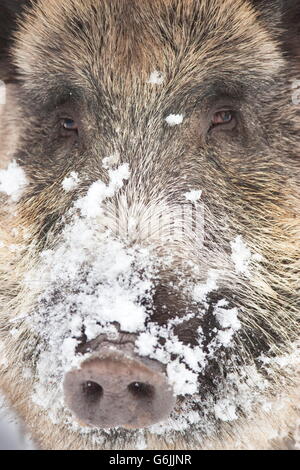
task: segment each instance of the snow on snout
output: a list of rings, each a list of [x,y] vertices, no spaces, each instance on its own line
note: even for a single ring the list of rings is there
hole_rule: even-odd
[[[241,324],[238,318],[239,312],[237,308],[227,309],[227,303],[224,299],[219,301],[215,309],[214,313],[222,329],[218,333],[217,337],[217,341],[225,347],[231,346],[235,333],[240,330]]]
[[[144,329],[148,313],[139,300],[144,299],[151,303],[152,284],[154,264],[150,250],[136,246],[129,248],[112,236],[108,230],[99,230],[99,223],[102,213],[104,201],[113,196],[122,188],[124,180],[129,179],[130,173],[128,164],[124,164],[115,170],[109,170],[109,181],[107,185],[102,181],[97,181],[90,186],[86,195],[78,199],[69,213],[68,221],[63,230],[59,244],[52,248],[42,252],[39,265],[27,275],[26,284],[37,290],[38,304],[28,321],[44,343],[43,349],[37,365],[38,379],[33,398],[34,402],[51,412],[53,420],[57,420],[63,406],[63,399],[61,385],[66,372],[81,363],[83,357],[76,354],[76,347],[79,343],[83,332],[89,342],[101,334],[119,336],[114,323],[119,323],[122,332],[136,333]],[[49,377],[56,386],[53,390],[49,390]]]
[[[89,218],[94,218],[101,215],[103,210],[102,203],[108,198],[112,197],[116,192],[122,188],[124,180],[128,180],[130,176],[129,164],[125,163],[115,170],[110,169],[108,173],[109,173],[110,182],[107,186],[103,181],[99,180],[92,184],[88,191],[87,195],[76,202],[75,207],[81,210],[82,216]]]
[[[263,257],[257,253],[252,253],[250,249],[246,243],[239,234],[230,244],[232,253],[231,254],[231,259],[235,266],[235,270],[237,274],[243,274],[248,277],[250,274],[249,268],[252,261],[260,262],[263,261]]]

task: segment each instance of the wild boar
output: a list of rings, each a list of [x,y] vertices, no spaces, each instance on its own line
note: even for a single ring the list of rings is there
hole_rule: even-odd
[[[292,101],[292,87],[298,72],[297,51],[299,2],[222,0],[70,0],[0,1],[0,78],[5,86],[6,103],[1,105],[0,238],[1,247],[0,290],[1,387],[40,447],[55,449],[118,449],[141,448],[166,449],[291,448],[299,414],[299,263],[300,241],[299,194],[300,169],[299,150],[299,107]]]

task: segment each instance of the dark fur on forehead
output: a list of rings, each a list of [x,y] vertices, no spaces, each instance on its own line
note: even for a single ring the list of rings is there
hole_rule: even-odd
[[[106,94],[118,92],[122,96],[129,85],[146,82],[150,72],[156,69],[168,73],[174,94],[177,86],[175,77],[179,77],[180,87],[191,87],[204,80],[208,83],[217,75],[226,84],[232,76],[246,77],[246,83],[251,76],[256,80],[260,74],[265,82],[276,72],[279,56],[269,34],[257,21],[256,13],[246,0],[207,1],[158,0],[141,2],[136,1],[78,0],[74,2],[53,0],[49,3],[44,0],[40,0],[32,15],[28,15],[26,23],[17,36],[15,60],[20,76],[28,79],[27,88],[36,92],[54,87],[51,80],[67,82],[87,90],[93,90],[101,83]],[[204,76],[207,70],[209,75]]]
[[[254,8],[266,28],[274,33],[279,27],[284,34],[278,37],[282,42],[284,50],[290,55],[299,57],[299,45],[300,5],[299,0],[271,0],[267,2],[263,0],[245,0],[217,2],[204,0],[202,2],[174,0],[162,1],[158,0],[141,2],[135,0],[127,1],[109,2],[96,0],[65,2],[54,0],[47,2],[43,0],[0,0],[0,79],[6,80],[14,77],[15,71],[12,66],[10,49],[12,44],[12,37],[23,14],[36,4],[38,5],[37,16],[42,23],[55,31],[55,23],[51,23],[50,18],[54,19],[57,9],[56,26],[60,25],[61,30],[65,29],[65,33],[75,34],[79,38],[89,39],[91,19],[94,17],[94,25],[99,24],[99,39],[105,46],[108,33],[114,38],[116,47],[123,43],[124,61],[127,57],[130,63],[143,61],[148,52],[144,50],[139,54],[141,50],[125,39],[126,32],[133,39],[139,36],[143,29],[149,30],[149,24],[155,25],[154,21],[157,17],[157,24],[154,33],[154,42],[160,41],[164,45],[174,52],[180,52],[176,38],[180,29],[186,36],[194,30],[196,36],[203,13],[215,4],[223,11],[218,18],[220,25],[216,24],[220,33],[220,27],[230,31],[230,20],[234,21],[234,15],[227,14],[233,10],[239,10],[242,16],[249,17],[247,12],[250,7]],[[118,22],[118,35],[114,37],[110,19],[114,20],[121,16],[127,18],[126,24]],[[47,33],[43,32],[43,25],[37,23],[34,28],[29,18],[28,28],[36,29],[37,37],[47,39]],[[59,55],[61,50],[61,46],[57,40],[56,44],[48,44],[48,52]],[[219,21],[227,17],[229,23]],[[99,13],[101,17],[99,23]]]

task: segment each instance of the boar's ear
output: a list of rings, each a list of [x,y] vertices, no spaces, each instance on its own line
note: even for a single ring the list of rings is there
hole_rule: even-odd
[[[0,80],[7,81],[13,79],[14,73],[10,58],[10,47],[11,49],[13,35],[17,28],[17,20],[20,18],[25,7],[31,4],[31,0],[0,0]]]
[[[300,65],[300,0],[249,0],[259,13],[260,16],[270,30],[281,31],[280,38],[284,51],[288,57],[298,59]]]
[[[283,11],[282,20],[284,32],[283,35],[283,41],[285,49],[289,56],[297,59],[300,67],[300,0],[284,0],[283,3]]]

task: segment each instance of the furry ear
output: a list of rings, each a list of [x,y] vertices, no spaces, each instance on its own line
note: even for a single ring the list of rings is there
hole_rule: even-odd
[[[10,59],[10,49],[12,42],[13,33],[16,31],[18,18],[19,19],[26,6],[30,5],[31,1],[29,0],[0,0],[0,80],[8,81],[14,78],[14,71]]]
[[[289,58],[298,60],[300,65],[300,0],[249,0],[250,2],[258,12],[261,19],[265,23],[267,28],[276,32],[280,31],[280,36],[279,38],[282,43],[282,46],[285,53]]]
[[[284,30],[283,39],[284,47],[287,53],[291,58],[295,58],[298,62],[300,68],[300,0],[283,0],[283,6],[282,21]]]

